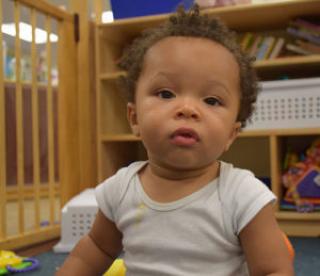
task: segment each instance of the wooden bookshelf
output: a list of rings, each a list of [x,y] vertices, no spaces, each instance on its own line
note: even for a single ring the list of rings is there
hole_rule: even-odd
[[[146,157],[145,151],[140,140],[131,134],[126,115],[126,103],[117,86],[117,78],[125,73],[117,68],[116,64],[126,46],[145,29],[157,25],[167,19],[169,15],[158,15],[118,20],[113,23],[103,24],[96,24],[96,76],[97,98],[98,173],[100,181],[113,174],[122,166],[126,165],[135,160],[139,160]],[[259,176],[271,178],[271,189],[280,199],[283,195],[281,180],[281,166],[284,157],[283,146],[289,139],[301,139],[301,144],[313,137],[320,136],[320,124],[318,128],[292,129],[270,129],[255,131],[243,131],[224,159],[251,170]],[[320,0],[298,0],[296,1],[251,5],[233,6],[211,9],[205,11],[211,16],[218,16],[232,29],[238,32],[261,32],[284,29],[289,21],[298,16],[314,14],[320,15]],[[273,79],[282,74],[292,73],[304,77],[319,76],[320,68],[320,55],[296,56],[255,62],[255,67],[261,80],[268,80]],[[276,216],[283,230],[289,235],[308,236],[320,236],[320,212],[305,214],[280,210],[279,203],[275,207]]]

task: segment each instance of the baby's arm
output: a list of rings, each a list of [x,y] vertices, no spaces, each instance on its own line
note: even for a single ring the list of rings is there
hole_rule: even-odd
[[[113,222],[106,218],[103,213],[99,210],[91,230],[87,235],[82,238],[67,258],[63,265],[59,270],[56,275],[66,275],[70,276],[75,275],[79,276],[92,275],[102,275],[112,263],[114,260],[120,253],[122,249],[122,235]]]
[[[277,224],[271,204],[269,204],[264,207],[244,229],[240,233],[240,240],[245,254],[249,269],[250,275],[254,276],[279,275],[294,275],[293,264],[286,245],[284,241],[283,235]]]
[[[260,211],[248,225],[244,227],[240,234],[240,241],[245,254],[249,269],[250,275],[254,276],[279,275],[294,275],[293,267],[287,247],[284,241],[283,235],[277,224],[271,204],[268,204]]]

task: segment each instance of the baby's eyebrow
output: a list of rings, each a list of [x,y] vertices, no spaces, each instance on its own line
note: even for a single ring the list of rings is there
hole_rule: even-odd
[[[230,94],[231,93],[228,88],[223,84],[225,83],[223,83],[218,80],[213,79],[209,79],[206,83],[208,83],[208,85],[212,87],[212,86],[215,87],[219,87],[223,88],[224,91],[228,94]]]

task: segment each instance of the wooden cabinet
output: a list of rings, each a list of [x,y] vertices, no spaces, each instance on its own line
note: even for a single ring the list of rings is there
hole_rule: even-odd
[[[122,166],[128,165],[131,161],[146,159],[146,154],[140,141],[132,135],[126,117],[126,103],[117,86],[117,79],[120,75],[125,73],[118,70],[116,64],[124,48],[129,43],[146,28],[157,25],[167,18],[167,15],[159,15],[121,20],[106,24],[96,24],[96,69],[97,103],[98,171],[99,182],[113,174]],[[254,131],[244,131],[227,154],[223,155],[224,160],[230,161],[239,166],[250,169],[259,176],[271,179],[271,190],[281,199],[283,191],[281,180],[281,165],[284,158],[283,148],[285,143],[293,137],[304,142],[305,138],[320,135],[320,123],[319,128],[307,129],[290,129]],[[320,2],[316,0],[301,1],[295,1],[254,5],[233,6],[206,10],[210,16],[218,16],[232,29],[238,32],[260,32],[284,30],[289,20],[295,17],[303,15],[316,14],[320,15]],[[320,68],[320,55],[312,55],[281,58],[256,62],[255,66],[260,80],[268,80],[277,78],[283,74],[289,74],[300,77],[319,76]],[[284,231],[291,235],[310,236],[320,236],[320,212],[316,212],[307,214],[294,212],[281,211],[278,203],[275,207],[276,215]]]

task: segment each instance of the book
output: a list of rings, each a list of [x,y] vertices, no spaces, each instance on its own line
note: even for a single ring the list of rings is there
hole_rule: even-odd
[[[302,55],[312,55],[312,52],[306,50],[302,48],[297,45],[289,43],[287,44],[286,45],[286,49],[294,53]]]
[[[283,48],[285,43],[285,39],[281,37],[278,37],[276,41],[274,46],[268,58],[271,59],[277,58],[280,54]]]
[[[288,25],[290,27],[300,30],[300,31],[308,33],[313,36],[320,37],[320,30],[317,30],[317,28],[311,27],[311,23],[310,25],[306,24],[301,24],[301,22],[297,20],[293,20],[295,21],[290,21]]]
[[[253,33],[249,32],[246,32],[242,38],[240,44],[242,50],[246,52],[249,48],[251,45],[253,41],[254,37]]]
[[[311,34],[310,33],[303,30],[291,27],[288,27],[287,30],[288,33],[296,37],[304,39],[309,41],[318,45],[320,45],[320,37],[315,36]]]
[[[264,56],[264,59],[268,59],[274,47],[276,42],[276,38],[272,36],[269,43],[269,47],[268,47]]]
[[[256,55],[256,59],[259,60],[261,60],[266,59],[270,51],[273,46],[275,39],[275,37],[271,36],[266,36],[261,43],[261,46],[260,46]]]
[[[254,40],[250,49],[248,50],[248,54],[251,56],[256,56],[258,50],[261,45],[261,43],[263,40],[263,36],[261,35],[257,35],[254,39]]]
[[[294,23],[300,26],[308,29],[313,30],[320,33],[320,19],[319,17],[315,18],[314,17],[311,17],[307,18],[296,18],[294,21]]]
[[[296,40],[295,43],[300,47],[303,49],[304,49],[313,53],[314,54],[320,54],[320,46],[318,46],[314,44],[300,40]]]

